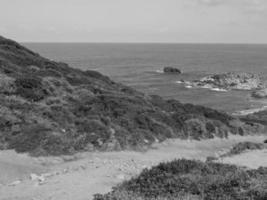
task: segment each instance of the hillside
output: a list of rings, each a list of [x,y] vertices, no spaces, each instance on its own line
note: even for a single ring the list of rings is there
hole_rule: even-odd
[[[214,136],[225,137],[229,134],[238,134],[243,135],[262,131],[263,126],[250,122],[243,122],[225,113],[201,106],[183,104],[176,100],[165,100],[158,96],[148,96],[124,85],[114,82],[107,77],[95,71],[83,71],[69,67],[67,64],[55,62],[47,59],[11,40],[0,37],[0,149],[14,149],[19,152],[29,152],[33,155],[54,155],[74,153],[80,151],[87,151],[102,150],[106,151],[128,149],[142,149],[155,142],[161,142],[168,138],[185,138],[200,139],[213,138]]]

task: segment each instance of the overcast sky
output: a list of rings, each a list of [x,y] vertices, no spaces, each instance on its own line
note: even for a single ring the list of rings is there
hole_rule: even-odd
[[[14,39],[23,42],[27,41],[40,42],[199,42],[204,43],[208,42],[223,43],[267,43],[267,0],[0,0],[1,9],[0,16],[0,35]]]

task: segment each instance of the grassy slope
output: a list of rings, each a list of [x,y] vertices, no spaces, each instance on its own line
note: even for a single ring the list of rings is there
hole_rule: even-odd
[[[196,139],[211,138],[215,136],[226,137],[230,133],[243,135],[248,133],[260,131],[261,126],[256,124],[242,122],[224,113],[208,108],[187,104],[183,104],[175,100],[165,100],[157,96],[147,96],[131,88],[115,82],[95,71],[83,71],[71,68],[66,64],[48,60],[13,41],[0,37],[0,149],[14,149],[19,152],[30,152],[35,155],[64,154],[88,150],[104,150],[139,149],[156,141],[162,141],[168,138],[192,138]]]

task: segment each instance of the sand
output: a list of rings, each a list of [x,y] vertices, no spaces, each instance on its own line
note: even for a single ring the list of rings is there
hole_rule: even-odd
[[[174,140],[169,140],[163,143],[154,145],[153,148],[146,152],[135,152],[131,151],[117,152],[109,152],[103,153],[99,152],[93,153],[80,153],[73,156],[51,157],[46,157],[34,158],[24,154],[18,154],[13,151],[4,151],[0,152],[0,200],[7,200],[91,200],[94,193],[105,193],[111,190],[112,187],[121,182],[139,174],[145,168],[149,168],[152,166],[164,161],[170,161],[177,158],[184,158],[201,160],[205,161],[207,156],[217,156],[224,153],[233,145],[242,141],[247,141],[262,142],[267,136],[232,136],[228,139],[215,139],[202,141]],[[267,166],[267,150],[247,152],[233,157],[222,158],[219,162],[230,163],[252,168],[256,168],[260,166]]]

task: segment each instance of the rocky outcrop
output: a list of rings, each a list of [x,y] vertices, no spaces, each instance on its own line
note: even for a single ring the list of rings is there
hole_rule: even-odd
[[[164,67],[163,71],[164,73],[168,73],[181,74],[181,70],[177,68],[173,67]]]
[[[96,150],[109,150],[138,149],[148,146],[154,142],[159,142],[169,138],[192,138],[197,139],[217,137],[224,137],[228,134],[247,134],[251,132],[250,127],[255,127],[252,123],[231,123],[239,120],[222,112],[201,106],[197,106],[189,104],[183,104],[176,100],[165,100],[158,96],[148,96],[131,88],[115,82],[95,71],[83,71],[69,67],[67,64],[55,62],[42,57],[13,41],[0,37],[0,149],[14,149],[19,152],[29,152],[34,155],[65,154],[81,151]]]
[[[265,88],[265,84],[264,82],[259,75],[249,73],[227,72],[229,73],[217,74],[205,77],[199,80],[196,80],[189,84],[193,87],[214,88],[222,89],[227,90],[231,89],[242,90],[249,90],[260,89]]]

